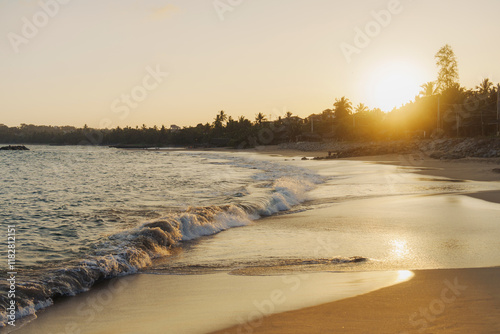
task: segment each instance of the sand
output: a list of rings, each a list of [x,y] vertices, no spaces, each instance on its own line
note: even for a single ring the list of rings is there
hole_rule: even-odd
[[[110,280],[100,284],[87,293],[60,300],[53,306],[45,311],[39,312],[38,318],[14,333],[29,334],[50,333],[54,334],[67,333],[81,334],[92,333],[149,334],[164,333],[183,334],[204,333],[247,321],[262,321],[264,315],[274,312],[281,312],[300,309],[305,307],[364,293],[400,282],[406,278],[398,272],[384,271],[385,272],[331,273],[315,273],[300,275],[272,276],[242,276],[225,273],[202,275],[166,275],[140,274]],[[338,286],[345,287],[339,291]]]
[[[306,334],[317,333],[481,333],[500,333],[500,268],[477,269],[425,270],[415,272],[415,276],[409,281],[360,296],[296,311],[273,315],[265,318],[259,326],[241,325],[213,333],[302,333]]]
[[[213,333],[308,333],[480,333],[500,333],[500,268],[476,268],[472,269],[450,269],[418,270],[414,271],[415,276],[409,281],[363,295],[296,311],[272,315],[266,318],[257,326],[250,323],[229,328]],[[493,168],[498,168],[498,161],[485,159],[464,159],[456,161],[444,161],[421,157],[394,155],[361,157],[348,160],[356,160],[397,165],[419,174],[461,180],[487,181],[500,182],[500,174],[493,172]],[[297,156],[311,157],[324,156],[325,152],[314,152],[278,151],[271,149],[263,152],[274,155],[278,154],[286,157]],[[466,194],[471,197],[495,203],[500,203],[500,190]]]
[[[419,174],[451,178],[452,179],[462,179],[478,181],[500,181],[500,173],[492,171],[500,167],[500,159],[476,158],[471,158],[451,160],[439,160],[433,159],[422,154],[388,154],[390,155],[367,156],[348,158],[343,158],[338,160],[348,160],[363,161],[373,163],[382,163],[406,167]],[[328,152],[317,151],[281,150],[278,146],[259,146],[253,149],[247,151],[274,156],[281,156],[287,159],[297,159],[306,158],[311,159],[315,157],[326,157]]]

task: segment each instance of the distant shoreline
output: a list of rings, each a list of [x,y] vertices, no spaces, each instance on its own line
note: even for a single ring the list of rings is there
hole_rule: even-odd
[[[273,145],[263,145],[246,148],[209,146],[204,145],[196,146],[187,146],[183,145],[171,146],[144,144],[116,144],[96,145],[95,146],[122,149],[128,149],[163,150],[168,149],[202,151],[228,151],[257,152],[268,152],[285,156],[305,156],[309,158],[330,159],[372,156],[379,156],[391,154],[413,155],[417,158],[422,157],[428,157],[441,160],[450,160],[468,158],[496,158],[500,159],[500,137],[483,137],[467,138],[462,138],[421,139],[403,140],[365,141],[294,142],[290,142]],[[95,145],[64,144],[39,144],[17,143],[14,145],[27,145],[38,146],[42,145],[55,146],[93,146]],[[5,143],[0,145],[5,146],[14,144]]]

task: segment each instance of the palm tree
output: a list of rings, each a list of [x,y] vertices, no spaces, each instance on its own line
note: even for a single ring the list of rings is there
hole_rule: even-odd
[[[339,99],[336,99],[335,103],[333,104],[334,106],[335,117],[339,119],[343,118],[350,115],[352,112],[352,104],[345,96]]]
[[[356,114],[352,114],[353,121],[353,125],[354,127],[356,126],[356,122],[355,115],[361,116],[365,115],[369,112],[369,108],[365,105],[362,103],[361,103],[355,108]]]
[[[217,113],[215,120],[214,118],[214,127],[219,128],[219,127],[223,127],[223,123],[227,120],[227,115],[224,111],[220,111],[218,115]]]
[[[422,90],[420,91],[419,96],[424,97],[429,97],[434,95],[437,94],[438,88],[437,84],[435,81],[431,81],[421,85]]]
[[[369,112],[369,109],[365,104],[361,103],[355,108],[355,111],[356,113],[361,115],[362,114]]]
[[[476,88],[478,91],[480,95],[487,95],[492,92],[493,87],[493,83],[487,78],[485,78],[480,84],[476,86]]]
[[[222,110],[220,111],[218,116],[220,120],[222,123],[226,121],[228,118],[227,114]]]
[[[261,123],[267,120],[267,119],[265,115],[263,113],[260,112],[256,115],[255,122],[256,120],[256,124],[263,124]]]

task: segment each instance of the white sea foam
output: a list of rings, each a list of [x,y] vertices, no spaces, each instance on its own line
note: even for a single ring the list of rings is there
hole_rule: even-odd
[[[189,207],[185,210],[173,212],[161,218],[140,223],[137,227],[124,230],[113,234],[95,245],[95,253],[89,254],[84,258],[73,261],[62,268],[47,271],[39,280],[33,280],[26,285],[23,300],[17,311],[18,317],[35,314],[36,310],[52,305],[52,297],[73,295],[87,290],[98,280],[135,273],[151,265],[155,258],[169,256],[171,247],[181,245],[183,241],[195,240],[201,237],[212,235],[231,228],[240,227],[251,224],[253,220],[279,212],[289,210],[307,199],[307,192],[323,181],[321,177],[305,169],[264,161],[226,156],[221,164],[252,171],[251,176],[246,185],[235,189],[237,194],[225,204]],[[0,311],[0,326],[5,325],[6,313]],[[210,160],[218,156],[205,155]],[[230,183],[230,179],[218,181]]]

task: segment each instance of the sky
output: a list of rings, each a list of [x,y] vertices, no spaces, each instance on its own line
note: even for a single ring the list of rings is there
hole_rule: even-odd
[[[274,120],[288,111],[301,117],[332,108],[336,98],[347,96],[355,106],[361,103],[388,111],[413,99],[420,92],[420,85],[437,78],[434,55],[445,44],[451,45],[458,59],[461,85],[472,89],[485,77],[497,84],[500,80],[500,44],[495,36],[500,30],[500,0],[440,0],[185,0],[172,1],[154,0],[0,0],[0,124],[17,127],[20,123],[43,125],[65,125],[98,127],[171,125],[186,126],[210,122],[221,109],[234,118],[243,115],[252,120],[259,111]]]

